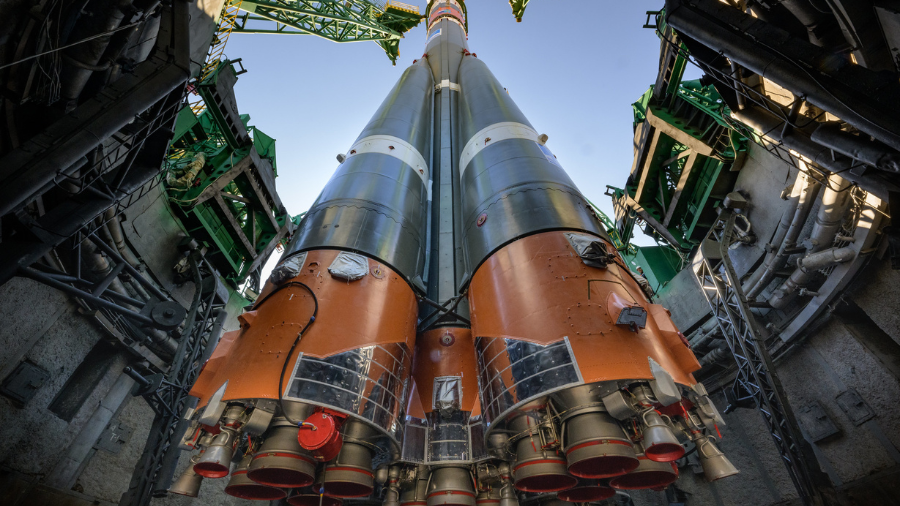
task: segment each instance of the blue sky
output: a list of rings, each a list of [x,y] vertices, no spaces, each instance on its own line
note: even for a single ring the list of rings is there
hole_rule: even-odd
[[[469,19],[469,47],[488,65],[538,131],[549,135],[548,145],[584,195],[612,217],[611,202],[603,195],[606,185],[623,186],[633,160],[632,104],[656,78],[659,54],[659,40],[652,30],[642,28],[648,10],[659,10],[662,0],[532,0],[521,23],[516,23],[506,0],[470,0],[467,4]],[[251,123],[277,140],[279,194],[292,215],[307,210],[338,165],[335,156],[350,147],[404,69],[424,52],[425,23],[408,32],[400,47],[401,56],[395,68],[375,42],[340,44],[309,36],[232,35],[225,52],[230,59],[242,58],[248,73],[241,75],[235,90],[240,111],[251,115]],[[426,0],[408,1],[424,11]]]

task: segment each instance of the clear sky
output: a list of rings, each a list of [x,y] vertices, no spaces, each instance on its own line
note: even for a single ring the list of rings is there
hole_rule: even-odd
[[[548,145],[584,195],[612,217],[611,201],[603,195],[607,184],[620,187],[624,184],[633,160],[632,103],[656,80],[660,42],[653,30],[642,28],[648,11],[661,9],[662,0],[531,0],[522,22],[517,24],[506,0],[470,0],[467,4],[469,23],[469,47],[487,64],[537,130],[549,136]],[[400,58],[395,68],[375,42],[338,44],[307,35],[232,35],[225,52],[230,59],[241,58],[249,72],[240,76],[236,88],[239,110],[251,115],[251,123],[277,140],[278,191],[289,212],[295,215],[308,209],[338,165],[335,155],[346,152],[406,67],[424,53],[425,23],[408,32],[400,44]],[[426,0],[404,0],[425,10]]]

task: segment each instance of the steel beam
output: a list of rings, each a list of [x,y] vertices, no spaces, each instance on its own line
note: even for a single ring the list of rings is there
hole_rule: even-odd
[[[737,370],[734,391],[738,400],[753,399],[775,443],[779,454],[804,504],[817,506],[837,504],[833,487],[826,474],[822,472],[812,447],[803,437],[774,367],[763,337],[729,256],[729,247],[736,239],[734,231],[736,212],[730,209],[723,209],[700,249],[701,260],[695,268],[695,274],[714,317],[735,359]]]
[[[895,149],[900,149],[900,85],[895,78],[860,66],[811,44],[725,3],[714,0],[666,0],[666,21],[680,33],[707,47],[765,78],[777,83],[797,96],[803,96],[811,103],[837,116],[861,131],[865,132]]]
[[[190,77],[189,43],[187,39],[189,17],[187,7],[183,2],[175,2],[169,23],[164,23],[160,31],[157,49],[152,56],[136,67],[133,73],[125,74],[96,95],[0,160],[0,217],[20,208],[51,187],[55,178],[94,149],[103,141],[133,121],[137,115],[164,99]]]

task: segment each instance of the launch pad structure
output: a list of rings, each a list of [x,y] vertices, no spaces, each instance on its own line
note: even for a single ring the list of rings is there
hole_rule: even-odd
[[[235,0],[231,1],[47,0],[26,11],[20,1],[0,0],[0,15],[17,21],[0,28],[0,79],[4,88],[0,134],[0,292],[13,332],[0,348],[0,432],[13,450],[0,461],[0,504],[269,504],[282,506],[489,506],[802,504],[809,505],[898,504],[900,419],[891,405],[900,394],[900,337],[896,325],[900,239],[890,220],[900,201],[900,10],[889,1],[803,0],[760,1],[668,0],[645,20],[661,42],[657,81],[634,104],[634,161],[628,180],[607,186],[615,213],[608,217],[578,189],[538,131],[468,42],[468,13],[464,0],[429,0],[425,9],[395,0]],[[396,66],[402,34],[425,22],[425,52],[408,66],[355,140],[337,158],[339,165],[309,210],[292,217],[280,199],[275,141],[239,110],[233,87],[246,69],[223,54],[230,36],[309,34],[336,42],[376,42]],[[530,0],[509,0],[514,19],[522,23]],[[634,245],[635,226],[656,241],[655,247]],[[262,267],[275,252],[281,256],[267,278]],[[704,74],[700,80],[684,80],[691,65]]]

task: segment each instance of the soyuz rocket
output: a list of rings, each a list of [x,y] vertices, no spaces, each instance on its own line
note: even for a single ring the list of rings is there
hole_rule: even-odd
[[[587,203],[550,150],[482,60],[467,48],[466,10],[462,0],[434,0],[428,5],[426,51],[404,73],[352,146],[299,227],[254,305],[240,315],[241,329],[224,335],[190,393],[199,400],[181,445],[194,451],[190,466],[169,491],[196,497],[202,479],[227,479],[226,493],[245,499],[285,500],[295,506],[339,506],[342,502],[394,506],[490,506],[603,501],[619,490],[664,489],[679,477],[675,462],[694,446],[709,481],[738,473],[716,445],[724,422],[702,386],[690,374],[701,367],[664,307],[650,301]]]

